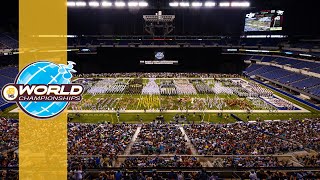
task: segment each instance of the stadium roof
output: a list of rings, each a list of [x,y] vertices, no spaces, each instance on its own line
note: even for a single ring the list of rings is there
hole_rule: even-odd
[[[285,11],[285,16],[286,34],[315,35],[320,35],[320,28],[318,25],[318,18],[315,14],[317,6],[312,3],[305,3],[301,1],[293,0],[249,0],[251,9],[235,11],[236,10],[231,10],[221,11],[214,8],[211,10],[200,10],[204,8],[176,8],[172,7],[169,11],[173,11],[177,17],[177,22],[179,22],[178,13],[183,14],[185,21],[192,19],[196,19],[193,26],[197,27],[197,23],[204,21],[204,23],[208,24],[212,23],[212,26],[219,27],[226,26],[216,32],[208,27],[208,31],[215,33],[212,34],[218,34],[221,32],[225,32],[230,35],[234,33],[233,29],[238,32],[244,28],[235,28],[235,26],[228,24],[223,24],[222,18],[234,18],[233,16],[241,16],[244,11],[257,11],[267,9],[281,9]],[[92,8],[85,8],[82,10],[69,10],[69,16],[70,14],[68,21],[72,23],[67,25],[69,29],[73,26],[78,29],[87,28],[91,28],[85,24],[80,24],[83,18],[88,15],[83,11],[89,11],[88,13],[92,18],[97,14],[97,19],[93,22],[102,24],[100,27],[91,27],[97,31],[104,27],[109,26],[109,23],[99,21],[99,18],[106,18],[110,15],[109,12],[115,17],[114,15],[118,15],[117,20],[120,23],[125,24],[124,17],[127,14],[131,16],[136,14],[140,18],[144,14],[152,14],[164,7],[170,8],[169,3],[177,1],[171,0],[144,0],[148,5],[148,7],[157,7],[158,9],[149,10],[145,7],[140,10],[130,10],[126,9],[118,10],[122,12],[111,12],[105,9],[100,10]],[[0,23],[0,32],[9,32],[18,33],[18,0],[11,0],[6,2],[6,6],[1,6],[2,9],[1,14],[2,19]],[[189,7],[195,6],[194,7],[198,6],[202,3],[203,7],[208,0],[189,0]],[[225,1],[223,0],[212,0],[217,7],[219,2],[236,2],[236,0]],[[235,19],[235,23],[239,23],[238,26],[242,26],[243,20],[239,17],[239,19]],[[128,30],[127,32],[134,32],[133,28]],[[185,29],[185,33],[188,31],[192,32],[193,30]],[[92,0],[82,0],[89,3]],[[95,0],[99,2],[110,0]],[[127,3],[130,0],[122,0]],[[191,26],[191,24],[185,24],[185,26]],[[140,27],[134,27],[137,29],[143,29]],[[129,6],[133,6],[137,5],[134,3]],[[238,0],[239,2],[243,2],[245,0]],[[206,19],[204,16],[211,17]],[[181,0],[177,0],[180,4]],[[147,4],[140,4],[143,6]],[[145,11],[149,13],[142,13]],[[125,25],[123,28],[127,28]],[[199,33],[203,33],[200,30]],[[139,2],[137,6],[139,7]],[[166,14],[170,13],[164,12]]]

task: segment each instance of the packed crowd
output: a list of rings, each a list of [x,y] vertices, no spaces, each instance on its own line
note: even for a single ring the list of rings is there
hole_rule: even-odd
[[[193,145],[196,149],[198,154],[232,154],[239,155],[284,154],[282,153],[304,150],[311,153],[307,156],[297,157],[298,163],[305,167],[320,167],[320,118],[283,121],[270,121],[250,123],[220,124],[199,124],[185,125],[184,128]],[[68,123],[68,165],[71,179],[80,174],[84,177],[85,173],[80,169],[102,169],[106,167],[114,167],[117,155],[122,154],[129,144],[138,125],[126,124],[98,124]],[[192,154],[190,149],[186,145],[185,138],[178,126],[166,124],[144,124],[139,134],[138,138],[132,148],[131,154],[175,154],[172,158],[159,157],[129,157],[119,166],[125,168],[145,167],[156,168],[186,167],[199,168],[201,165],[198,158],[192,157],[180,157],[179,154]],[[18,167],[19,158],[15,149],[18,145],[18,121],[4,118],[0,118],[1,138],[1,144],[0,163],[1,167]],[[214,167],[251,168],[282,167],[286,167],[297,166],[291,161],[272,156],[260,156],[256,157],[232,157],[220,158],[220,160],[211,161]],[[164,174],[155,173],[144,173],[106,172],[98,175],[102,177],[131,177],[135,176],[144,177],[177,177],[200,179],[209,179],[218,175],[203,171],[194,173],[176,172],[172,172]],[[244,178],[275,178],[282,179],[286,178],[309,179],[315,179],[320,178],[319,173],[301,172],[270,172],[259,170],[239,175]],[[17,176],[17,171],[1,170],[0,177],[12,178]],[[92,175],[86,173],[87,177]]]
[[[129,157],[122,163],[121,167],[127,168],[130,167],[201,167],[201,165],[197,158],[193,157],[183,157],[175,156],[173,157]]]
[[[13,120],[0,117],[0,152],[7,150],[13,149],[18,147],[19,142],[18,141],[18,137],[19,133],[18,128],[18,122],[17,120]]]
[[[111,154],[115,155],[123,153],[129,143],[130,143],[131,139],[137,128],[137,125],[129,124],[90,124],[70,123],[68,130],[68,154],[73,155],[96,155],[103,154],[107,155]]]
[[[83,169],[97,169],[110,167],[114,167],[115,165],[115,161],[117,160],[117,156],[111,154],[109,155],[105,155],[87,156],[69,156],[68,159],[68,170],[75,170],[79,168],[80,167]]]
[[[186,145],[186,140],[178,126],[174,125],[166,124],[155,124],[151,123],[149,124],[145,124],[143,125],[139,134],[131,150],[131,154],[141,154],[145,155],[156,154],[191,154],[191,150]]]
[[[18,155],[15,151],[12,151],[8,152],[0,153],[0,167],[4,167],[8,168],[13,167],[17,167],[19,166],[19,162]]]
[[[281,139],[261,132],[253,128],[252,129],[253,125],[246,123],[236,123],[232,124],[198,124],[186,125],[185,128],[186,133],[197,150],[198,154],[207,155],[217,155],[221,154],[232,155],[258,155],[269,154],[284,153],[286,152],[302,150],[303,146],[299,144]]]
[[[317,153],[317,154],[305,156],[299,157],[297,157],[298,161],[305,167],[320,167],[320,153]]]
[[[309,149],[315,150],[319,152],[320,150],[320,118],[316,118],[312,119],[297,120],[281,121],[273,121],[253,124],[252,127],[258,131],[261,131],[266,133],[271,134],[277,137],[285,139],[288,141],[299,144],[299,145]]]
[[[290,167],[295,165],[287,160],[279,160],[278,157],[272,156],[265,156],[267,157],[259,156],[254,157],[250,156],[252,157],[232,157],[218,158],[213,160],[212,163],[214,167],[236,167],[234,168],[241,167],[253,167],[251,168],[258,167]]]
[[[230,179],[234,179],[235,177],[239,177],[235,179],[248,179],[252,180],[265,179],[311,179],[320,179],[320,172],[304,171],[294,171],[296,172],[288,171],[273,171],[260,169],[247,171],[243,173],[241,172],[234,172],[226,173],[214,171],[207,171],[201,168],[190,171],[186,171],[172,170],[168,172],[164,172],[153,170],[138,170],[140,169],[132,170],[102,171],[87,173],[84,177],[84,179],[105,179],[110,180],[131,179],[136,180],[140,179],[153,180],[160,180],[164,179],[173,180],[185,180],[189,179],[194,180],[209,180]],[[72,171],[69,175],[70,179],[77,179],[76,175],[83,172],[78,170],[76,171]]]

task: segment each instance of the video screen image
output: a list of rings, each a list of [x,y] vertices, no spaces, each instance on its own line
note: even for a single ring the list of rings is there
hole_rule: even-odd
[[[266,31],[278,31],[284,29],[282,28],[283,24],[283,15],[284,11],[280,10],[268,10],[266,11],[262,11],[255,13],[250,13],[246,15],[244,32]]]

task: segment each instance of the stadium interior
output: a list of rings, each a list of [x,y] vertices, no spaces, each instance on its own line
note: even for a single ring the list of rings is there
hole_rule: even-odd
[[[314,3],[280,0],[257,1],[259,0],[241,1],[170,0],[114,1],[69,0],[66,5],[68,9],[68,21],[67,52],[68,60],[76,63],[73,82],[82,84],[85,90],[82,102],[71,102],[66,110],[68,114],[67,166],[68,170],[68,179],[135,180],[149,179],[192,180],[241,179],[320,179],[320,26]],[[19,179],[19,106],[5,101],[0,95],[0,179]],[[19,70],[19,52],[18,0],[11,0],[6,8],[11,10],[3,15],[0,31],[0,89],[9,83],[14,82]]]

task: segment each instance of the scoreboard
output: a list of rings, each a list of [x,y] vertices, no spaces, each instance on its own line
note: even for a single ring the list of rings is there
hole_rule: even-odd
[[[265,31],[281,31],[283,28],[283,19],[284,11],[282,10],[265,10],[258,12],[254,13],[252,12],[248,14],[246,14],[244,31],[246,32]]]

